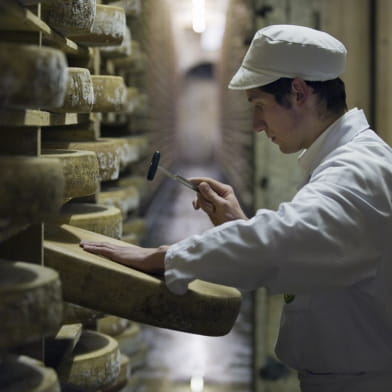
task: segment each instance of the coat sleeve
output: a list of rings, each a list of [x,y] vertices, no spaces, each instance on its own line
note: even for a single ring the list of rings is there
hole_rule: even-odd
[[[200,235],[195,235],[170,247],[165,258],[165,281],[170,290],[177,294],[185,293],[189,283],[196,278],[220,284],[236,287],[242,290],[251,290],[261,287],[267,287],[274,293],[288,292],[298,294],[307,294],[321,290],[344,287],[375,275],[383,241],[382,228],[386,219],[390,220],[390,207],[385,200],[385,196],[377,190],[380,184],[363,184],[354,172],[333,167],[320,175],[322,179],[316,177],[299,191],[292,201],[281,204],[277,211],[262,209],[250,220],[236,220],[211,229]],[[347,188],[340,184],[351,184]]]

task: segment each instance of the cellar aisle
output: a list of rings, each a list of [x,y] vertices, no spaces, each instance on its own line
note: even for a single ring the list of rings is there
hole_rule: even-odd
[[[252,324],[252,304],[250,295],[244,297],[242,308],[237,321],[232,331],[224,337],[206,337],[147,326],[143,326],[142,333],[149,347],[146,364],[139,374],[143,378],[146,392],[167,392],[171,391],[214,392],[224,391],[251,392]],[[193,147],[178,161],[177,172],[185,177],[206,176],[218,179],[223,179],[220,167],[213,160],[213,141],[220,140],[217,134],[218,126],[216,83],[209,77],[193,77],[187,80],[180,99],[181,103],[178,128],[183,130],[180,140]],[[203,212],[193,210],[192,201],[195,195],[193,191],[168,179],[160,188],[146,215],[149,235],[144,246],[157,246],[161,244],[171,244],[190,235],[202,232],[213,226]]]

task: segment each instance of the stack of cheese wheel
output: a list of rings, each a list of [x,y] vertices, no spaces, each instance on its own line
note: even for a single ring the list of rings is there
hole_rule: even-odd
[[[60,279],[57,272],[49,268],[29,263],[0,260],[0,320],[0,349],[2,349],[36,341],[42,336],[46,336],[56,332],[60,324],[62,316],[62,296]]]
[[[95,153],[88,151],[83,151],[47,149],[43,151],[41,156],[48,159],[55,158],[60,161],[63,168],[65,182],[65,186],[63,198],[64,203],[74,198],[86,196],[94,194],[97,192],[99,171],[98,162]]]
[[[59,215],[49,220],[51,223],[64,224],[68,224],[108,236],[114,238],[120,239],[122,235],[122,215],[120,210],[115,207],[96,204],[82,203],[67,203],[61,210]]]
[[[39,222],[58,213],[64,200],[65,179],[61,163],[55,159],[46,159],[38,157],[12,156],[0,156],[0,176],[1,180],[0,195],[0,218],[8,218],[18,222]]]
[[[60,382],[64,386],[65,390],[92,391],[101,390],[113,384],[120,374],[120,353],[117,341],[111,337],[94,331],[84,330],[77,344],[72,353],[72,356],[68,363],[63,366],[58,370]]]
[[[132,50],[131,39],[131,33],[130,29],[126,26],[125,31],[124,38],[120,46],[114,46],[100,47],[100,51],[103,57],[108,58],[123,57],[128,56],[130,55]]]
[[[67,80],[67,63],[64,53],[59,50],[45,47],[40,47],[32,45],[27,45],[0,43],[0,105],[21,108],[32,108],[51,107],[55,108],[61,106],[64,100]]]
[[[91,75],[89,70],[85,68],[76,68],[70,67],[68,70],[68,78],[64,100],[62,105],[57,108],[46,108],[46,109],[54,112],[67,113],[87,113],[92,111],[94,100],[94,93]]]
[[[50,0],[50,2],[44,2],[42,6],[42,18],[54,29],[66,36],[77,34],[88,34],[91,32],[96,13],[96,0]]]
[[[9,355],[4,358],[0,365],[1,370],[0,375],[0,390],[3,392],[60,392],[61,390],[56,373],[53,369],[45,367],[38,361],[25,356],[21,356]]]
[[[70,34],[69,36],[75,41],[80,44],[92,47],[115,45],[121,45],[125,37],[126,23],[126,16],[123,8],[112,6],[97,4],[96,9],[96,13],[91,30],[85,34]]]

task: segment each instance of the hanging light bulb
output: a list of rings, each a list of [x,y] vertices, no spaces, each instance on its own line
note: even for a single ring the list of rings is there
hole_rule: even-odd
[[[202,33],[205,31],[206,27],[206,15],[205,4],[205,0],[192,0],[193,3],[192,18],[193,19],[192,24],[193,30],[197,33]]]

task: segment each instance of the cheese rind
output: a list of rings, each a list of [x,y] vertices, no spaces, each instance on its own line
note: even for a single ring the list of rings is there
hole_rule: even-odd
[[[59,370],[59,377],[62,384],[67,388],[75,389],[85,391],[93,391],[103,389],[111,384],[116,380],[120,373],[120,354],[117,341],[109,336],[94,331],[84,330],[74,350],[70,365]]]
[[[59,160],[63,168],[65,183],[63,201],[66,202],[74,198],[91,195],[97,192],[99,171],[98,162],[96,156],[93,152],[87,151],[64,150],[56,149],[44,149],[41,156],[44,158],[55,158]]]
[[[92,111],[94,100],[94,91],[90,71],[85,68],[70,67],[68,70],[68,77],[65,96],[62,106],[55,108],[47,108],[47,110],[62,113],[88,113]]]
[[[128,102],[127,88],[126,87],[123,78],[119,76],[97,75],[92,75],[92,78],[95,98],[92,112],[119,112],[126,111]]]
[[[24,222],[39,222],[50,216],[58,213],[61,207],[63,200],[65,184],[65,180],[61,163],[54,159],[46,159],[39,157],[0,156],[0,176],[1,180],[0,195],[0,218],[10,218],[15,221]]]
[[[46,47],[40,47],[32,45],[25,45],[0,43],[0,106],[4,106],[33,109],[47,107],[58,107],[62,105],[64,100],[68,75],[67,68],[67,62],[64,53],[59,50]]]
[[[87,34],[91,32],[96,14],[96,0],[52,0],[49,2],[42,4],[42,17],[51,27],[66,36],[76,34]]]
[[[80,44],[93,47],[116,45],[120,45],[124,39],[126,27],[126,18],[124,8],[119,7],[97,4],[96,9],[96,13],[91,30],[88,34],[70,34],[69,36],[75,41]]]
[[[4,260],[0,260],[0,321],[0,347],[5,348],[32,342],[40,338],[56,332],[60,324],[62,316],[62,299],[61,284],[58,273],[52,269],[31,263],[17,262]]]

